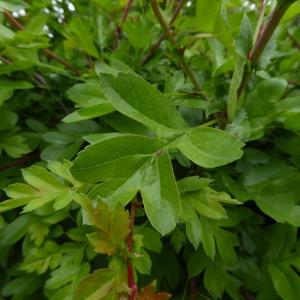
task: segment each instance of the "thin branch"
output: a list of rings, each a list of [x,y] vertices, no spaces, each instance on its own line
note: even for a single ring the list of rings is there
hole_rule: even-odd
[[[162,42],[166,37],[166,35],[164,32],[160,37],[156,43],[151,46],[147,54],[143,59],[141,63],[142,66],[146,64],[152,57],[156,51],[159,47]],[[185,2],[185,0],[180,0],[177,5],[174,11],[174,13],[171,19],[168,24],[169,29],[170,31],[170,28],[177,18]]]
[[[252,49],[249,54],[249,60],[252,66],[256,65],[261,55],[265,48],[283,16],[290,4],[290,3],[286,2],[286,4],[279,7],[275,7],[267,23],[262,29],[253,48]]]
[[[12,61],[8,59],[1,55],[0,56],[0,60],[5,64],[12,64]]]
[[[198,295],[196,294],[198,294],[197,285],[197,278],[195,277],[194,279],[193,277],[190,281],[190,299],[193,300],[197,300]]]
[[[124,23],[126,20],[128,15],[133,2],[133,0],[128,0],[128,1],[123,11],[123,13],[121,19],[121,23]],[[121,36],[121,28],[119,24],[116,28],[115,33],[115,40],[114,49],[117,49]]]
[[[251,50],[248,55],[248,59],[250,63],[250,70],[245,70],[243,76],[240,86],[238,90],[238,99],[245,89],[248,82],[251,76],[253,70],[256,66],[265,48],[274,32],[283,16],[290,5],[291,5],[292,1],[286,1],[278,3],[271,14],[269,19],[265,25],[262,24],[258,32],[257,38]]]
[[[134,279],[134,273],[131,259],[129,255],[132,254],[133,242],[133,230],[137,205],[136,201],[134,199],[131,204],[130,213],[130,217],[129,232],[126,243],[128,252],[129,253],[128,257],[127,258],[127,270],[128,282],[128,286],[130,289],[130,295],[128,296],[128,300],[135,300],[138,292],[138,289]]]
[[[47,85],[47,83],[43,76],[40,74],[36,72],[36,74],[35,72],[33,78],[31,78],[32,81],[39,86],[42,85]],[[0,60],[5,64],[11,64],[14,62],[5,57],[1,55],[0,56]]]
[[[68,69],[72,71],[75,75],[80,76],[81,74],[79,70],[78,70],[70,64],[65,60],[61,58],[55,53],[52,51],[48,49],[43,49],[43,52],[49,57],[55,60],[66,67]]]
[[[207,96],[203,93],[202,89],[195,76],[195,75],[188,65],[184,57],[184,52],[180,49],[176,47],[176,41],[174,37],[170,31],[168,25],[165,21],[160,11],[160,9],[156,0],[150,0],[150,3],[154,14],[159,22],[161,26],[164,31],[165,35],[176,52],[179,61],[182,68],[186,75],[187,76],[189,77],[195,88],[197,90],[202,93],[203,97],[207,100]]]
[[[18,159],[7,165],[2,167],[0,167],[0,172],[3,172],[16,167],[19,166],[24,165],[25,163],[35,159],[38,159],[40,154],[39,152],[34,152],[29,154],[28,154],[19,159]]]
[[[72,71],[75,75],[80,76],[80,71],[78,70],[70,64],[65,60],[61,58],[55,53],[52,51],[48,49],[43,49],[43,52],[49,57],[55,60],[66,67],[68,69]],[[23,25],[16,19],[7,11],[5,11],[3,12],[5,16],[11,24],[12,25],[18,29],[22,31],[25,29]]]

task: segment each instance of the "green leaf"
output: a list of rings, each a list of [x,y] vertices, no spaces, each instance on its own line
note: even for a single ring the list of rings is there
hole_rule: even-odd
[[[89,300],[95,299],[100,300],[107,296],[112,289],[115,279],[115,272],[108,269],[103,269],[97,271],[83,279],[78,286],[74,299],[77,300]]]
[[[141,191],[146,213],[153,227],[163,234],[170,232],[175,226],[181,210],[180,199],[171,164],[167,152],[160,154],[155,154],[160,148],[159,143],[155,140],[140,136],[134,135],[121,135],[105,139],[95,144],[88,146],[78,157],[74,162],[72,169],[72,173],[78,180],[94,182],[105,181],[92,190],[91,197],[101,196],[109,205],[113,206],[119,203],[125,204],[129,202],[139,190]],[[118,172],[122,169],[122,173]]]
[[[167,234],[175,228],[178,219],[181,212],[181,202],[175,179],[174,177],[170,159],[167,153],[165,153],[156,158],[145,168],[140,188],[146,213],[153,227],[163,235]]]
[[[25,143],[25,139],[23,136],[19,135],[11,135],[13,136],[1,137],[0,140],[0,150],[3,149],[8,155],[12,157],[17,158],[29,152],[30,152],[30,150],[29,146]]]
[[[162,249],[162,244],[160,235],[154,230],[150,227],[147,226],[147,227],[142,226],[140,227],[135,226],[135,230],[137,233],[142,235],[142,242],[144,247],[151,252],[160,253]]]
[[[234,249],[234,247],[238,245],[238,240],[234,234],[225,230],[218,228],[218,229],[214,231],[214,234],[219,253],[225,263],[229,265],[233,265],[236,263],[237,259],[237,255]]]
[[[83,150],[75,160],[71,171],[74,177],[79,180],[85,182],[97,182],[117,178],[122,179],[122,178],[126,179],[133,175],[152,155],[155,151],[159,150],[160,146],[156,140],[136,135],[123,135],[109,138],[87,147]],[[123,173],[119,173],[121,169]]]
[[[52,241],[47,241],[40,247],[36,247],[30,248],[29,252],[28,252],[26,257],[20,266],[20,269],[29,273],[36,272],[39,274],[43,274],[49,269],[55,269],[59,265],[62,255],[59,245]]]
[[[209,2],[205,0],[198,0],[197,3],[196,13],[195,20],[195,26],[198,31],[205,32],[212,32],[212,31],[214,27],[215,20],[219,17],[218,14],[222,1],[217,0],[213,0]]]
[[[110,103],[102,103],[100,104],[87,106],[83,108],[79,109],[63,118],[63,121],[67,123],[71,123],[80,121],[94,118],[102,116],[110,113],[116,111]]]
[[[198,127],[193,129],[186,134],[180,141],[178,145],[179,150],[188,157],[192,161],[200,166],[208,168],[212,168],[224,165],[229,163],[240,158],[243,153],[241,147],[244,145],[230,134],[215,128]]]
[[[124,280],[123,270],[118,272],[115,270],[107,268],[108,269],[100,269],[82,279],[79,283],[74,296],[74,300],[89,300],[114,299],[118,299],[118,293],[126,291],[126,284]]]
[[[180,133],[184,129],[186,128],[186,125],[179,113],[168,98],[139,76],[129,73],[125,73],[119,72],[116,76],[109,74],[100,74],[100,84],[103,92],[107,99],[115,108],[117,110],[123,114],[142,123],[158,134],[168,136]]]
[[[297,297],[292,286],[291,285],[289,281],[283,272],[276,265],[272,264],[271,264],[269,265],[268,266],[268,270],[272,279],[273,283],[274,286],[278,294],[285,300],[292,300],[297,299]]]
[[[25,81],[13,81],[2,79],[0,79],[0,84],[2,87],[0,91],[0,106],[2,105],[4,101],[12,97],[14,90],[20,90],[27,89],[31,89],[33,86],[29,83]],[[0,40],[1,42],[1,38],[0,36]],[[1,26],[0,29],[1,31]]]
[[[37,289],[41,287],[43,282],[41,278],[36,276],[35,274],[25,274],[21,276],[13,279],[5,284],[1,292],[3,296],[8,297],[12,296],[11,297],[15,299],[25,299],[31,296]],[[3,299],[4,300],[4,298],[0,298],[1,300]]]
[[[258,196],[255,201],[260,209],[265,213],[277,221],[283,223],[287,222],[293,226],[300,227],[300,206],[295,204],[291,199],[286,198],[286,194],[277,194],[277,195],[272,192],[270,195],[268,191]]]
[[[30,225],[32,220],[31,216],[25,215],[23,215],[18,217],[4,228],[0,233],[0,238],[1,236],[0,243],[0,247],[12,245],[22,238],[27,232],[27,230]]]
[[[235,116],[236,117],[238,98],[238,91],[243,77],[245,65],[245,60],[239,56],[237,54],[235,57],[235,63],[234,70],[230,85],[227,103],[227,107],[228,117],[230,121],[234,121]]]
[[[207,197],[203,194],[199,193],[201,194],[195,195],[195,194],[189,197],[186,197],[186,200],[191,202],[191,203],[198,213],[205,216],[205,217],[214,219],[227,218],[226,212],[222,205],[215,201]]]
[[[11,200],[7,200],[0,203],[0,211],[4,211],[27,204],[23,209],[23,212],[28,212],[36,209],[50,202],[54,201],[53,207],[56,211],[62,209],[70,203],[74,197],[74,194],[70,186],[66,183],[61,181],[56,175],[57,175],[71,183],[75,189],[79,188],[81,184],[73,178],[69,170],[72,164],[67,162],[62,163],[53,161],[49,163],[49,168],[53,173],[49,172],[45,168],[37,166],[33,166],[22,170],[23,177],[27,184],[18,183],[9,185],[5,190],[8,196],[12,198]]]
[[[223,265],[218,261],[214,263],[211,262],[207,264],[207,265],[204,276],[204,284],[207,290],[216,298],[221,298],[225,288],[225,280],[224,280],[227,276],[226,272]]]
[[[199,218],[194,210],[191,211],[191,215],[192,217],[188,220],[186,220],[186,234],[188,238],[189,241],[191,242],[195,249],[198,249],[200,243],[202,239],[202,229],[201,224]],[[183,204],[183,210],[185,210],[185,206]]]
[[[287,84],[286,80],[277,78],[270,78],[272,79],[267,79],[258,84],[252,92],[247,96],[245,103],[245,107],[248,114],[250,118],[259,117],[266,117],[271,113],[275,111],[275,106],[282,96],[284,95]]]
[[[208,220],[203,217],[199,219],[200,220],[202,236],[202,240],[204,251],[208,257],[209,256],[213,261],[216,253],[216,249],[214,237],[214,229],[212,224]]]
[[[207,186],[212,182],[212,180],[208,178],[200,178],[197,176],[189,176],[191,177],[186,177],[176,182],[181,193],[192,192],[204,189]]]
[[[114,107],[106,100],[100,88],[99,83],[91,81],[87,81],[89,82],[77,84],[70,88],[67,92],[68,97],[77,104],[80,108],[74,112],[66,116],[63,121],[67,123],[77,122],[82,120],[89,119],[97,117],[108,114],[115,111]]]
[[[129,20],[127,19],[121,26],[122,30],[126,33],[129,43],[136,49],[143,49],[149,42],[149,38],[148,33],[150,29],[149,23],[147,23],[145,18],[141,18],[139,19],[133,19]]]
[[[71,36],[78,46],[84,50],[90,55],[96,58],[100,58],[99,57],[98,51],[94,44],[93,37],[92,32],[91,34],[92,29],[90,27],[88,22],[84,22],[82,19],[77,17],[78,18],[73,18],[72,20],[69,24],[69,28],[71,32]]]
[[[244,14],[243,18],[241,23],[239,36],[237,37],[236,44],[236,50],[238,54],[245,58],[246,58],[252,47],[253,28],[249,18],[247,14]]]

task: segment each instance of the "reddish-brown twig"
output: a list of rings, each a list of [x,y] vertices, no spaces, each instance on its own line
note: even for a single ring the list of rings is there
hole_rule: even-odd
[[[130,293],[128,299],[129,300],[135,300],[137,296],[138,292],[138,289],[134,279],[134,273],[131,258],[129,257],[132,253],[133,247],[133,229],[135,220],[135,216],[137,207],[137,204],[134,199],[131,204],[130,212],[130,216],[129,233],[127,237],[126,243],[128,252],[127,263],[127,265],[128,287],[130,288]]]
[[[207,101],[208,97],[204,94],[200,85],[198,82],[196,77],[194,73],[190,68],[187,63],[184,56],[184,51],[182,51],[182,49],[177,48],[176,41],[172,33],[170,32],[168,24],[165,21],[160,11],[159,5],[158,4],[156,0],[150,0],[150,3],[154,14],[161,26],[167,38],[172,46],[177,56],[182,69],[183,69],[184,73],[189,77],[196,90],[198,90]]]
[[[291,4],[291,1],[285,1],[282,3],[278,3],[272,12],[269,19],[266,24],[261,26],[257,39],[248,55],[248,59],[250,63],[250,70],[245,70],[240,86],[238,90],[238,98],[240,97],[244,90],[251,76],[252,70],[257,64],[265,48],[274,32],[283,16],[288,8]]]
[[[24,165],[25,163],[38,158],[40,154],[38,152],[34,152],[29,154],[28,154],[19,159],[18,159],[14,161],[9,164],[5,165],[7,166],[0,167],[0,172],[3,172],[18,166]]]
[[[31,79],[34,84],[40,85],[38,86],[43,85],[47,85],[47,83],[43,76],[42,75],[38,73],[34,73],[33,79],[32,77]],[[0,56],[0,61],[1,61],[5,64],[12,64],[13,62],[9,59],[1,55]]]
[[[143,59],[141,63],[142,66],[146,64],[151,58],[159,47],[160,45],[166,37],[166,35],[164,32],[160,37],[156,43],[151,46],[148,52]],[[168,24],[169,29],[170,31],[170,28],[177,18],[185,2],[185,0],[180,0],[177,5],[174,11],[174,13],[171,19]]]
[[[0,55],[0,60],[5,64],[10,64],[13,62],[7,58],[3,57],[5,56]]]
[[[123,13],[121,19],[121,23],[124,23],[126,20],[130,9],[133,2],[133,0],[128,0],[128,1],[123,11]],[[121,28],[119,24],[116,28],[115,33],[115,39],[114,48],[115,50],[118,46],[121,36]]]

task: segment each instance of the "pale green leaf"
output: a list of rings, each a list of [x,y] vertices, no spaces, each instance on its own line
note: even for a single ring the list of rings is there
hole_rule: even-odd
[[[101,74],[100,79],[102,90],[108,101],[121,113],[144,124],[159,135],[166,135],[168,136],[180,133],[184,129],[186,128],[186,124],[179,113],[168,98],[139,76],[129,73],[124,73],[120,72],[115,76],[108,74]]]
[[[181,203],[170,160],[168,154],[166,153],[158,157],[145,168],[141,186],[141,193],[146,213],[153,227],[163,235],[168,233],[175,228],[178,219],[181,212]]]
[[[193,129],[186,134],[180,141],[178,145],[179,150],[184,154],[191,160],[200,166],[208,168],[212,168],[224,165],[238,159],[242,156],[243,152],[240,148],[244,145],[230,134],[218,129],[212,128],[202,127],[198,127]]]

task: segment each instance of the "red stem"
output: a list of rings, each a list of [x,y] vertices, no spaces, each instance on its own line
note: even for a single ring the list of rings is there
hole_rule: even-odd
[[[264,25],[253,48],[250,52],[248,57],[250,61],[253,66],[257,63],[262,53],[269,41],[271,37],[278,25],[281,19],[285,13],[290,4],[286,2],[286,4],[275,8],[271,15],[269,20],[265,26]]]
[[[133,201],[131,205],[130,214],[129,235],[128,233],[126,244],[129,255],[127,258],[127,268],[128,282],[128,286],[130,289],[130,293],[128,297],[128,300],[135,300],[137,296],[138,292],[138,288],[135,282],[134,278],[134,274],[132,262],[131,258],[129,257],[132,253],[133,243],[133,230],[135,217],[137,205],[135,201]]]
[[[39,158],[39,154],[40,155],[38,152],[35,152],[31,153],[22,157],[23,158],[18,159],[7,165],[2,167],[0,167],[0,172],[3,172],[15,167],[22,165],[27,162],[31,160]]]
[[[133,0],[128,0],[128,1],[125,7],[121,18],[121,22],[124,23],[126,20],[129,13],[129,11],[133,2]],[[115,43],[114,48],[115,50],[118,46],[121,36],[121,28],[119,25],[116,27],[115,34]]]
[[[260,32],[256,41],[253,47],[249,53],[248,58],[250,62],[250,70],[245,70],[243,76],[240,86],[238,90],[238,98],[240,97],[244,90],[251,76],[252,70],[256,65],[270,39],[273,34],[279,23],[291,3],[292,2],[286,1],[277,5],[273,11],[267,23],[261,27]]]
[[[190,296],[191,300],[196,300],[197,298],[198,291],[197,290],[197,278],[192,278],[190,281]]]

